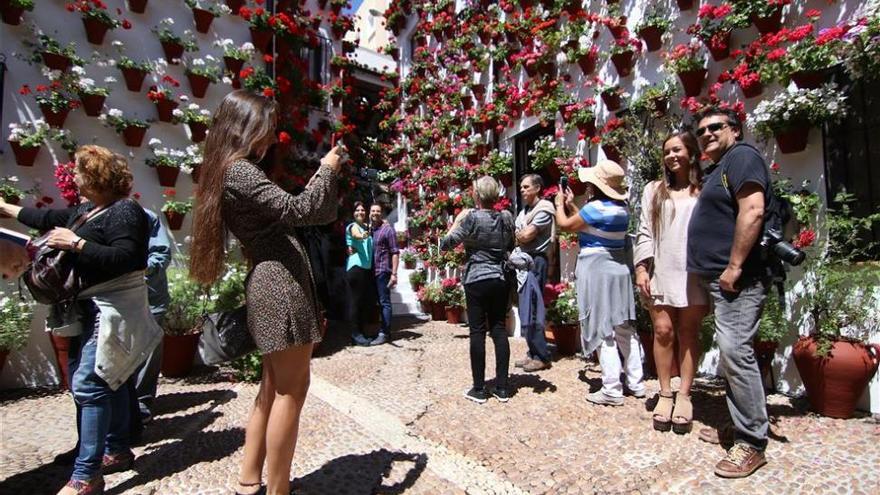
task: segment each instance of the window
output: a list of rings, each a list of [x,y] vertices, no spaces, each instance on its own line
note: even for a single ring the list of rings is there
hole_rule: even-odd
[[[542,127],[541,125],[535,125],[514,137],[514,184],[518,184],[519,178],[530,173],[538,173],[544,179],[545,187],[552,183],[551,177],[544,170],[538,171],[534,171],[531,167],[531,158],[528,153],[533,147],[535,143],[539,138],[553,134],[554,130],[553,126]],[[517,192],[516,199],[516,206],[518,210],[521,205],[521,200],[518,187],[516,187]]]
[[[331,41],[319,35],[317,38],[318,42],[316,48],[307,47],[303,48],[302,56],[308,63],[308,78],[311,80],[321,84],[325,84],[329,83],[329,64],[331,49]]]

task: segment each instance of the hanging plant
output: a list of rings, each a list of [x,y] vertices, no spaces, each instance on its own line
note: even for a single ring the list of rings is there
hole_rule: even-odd
[[[211,122],[211,112],[205,109],[200,108],[199,104],[191,103],[183,108],[178,108],[173,111],[174,119],[175,123],[183,123],[187,125],[190,131],[190,140],[196,143],[203,141],[206,136],[208,128]]]
[[[140,147],[145,136],[147,130],[150,126],[149,121],[135,118],[126,117],[121,110],[113,108],[102,114],[98,117],[105,125],[114,129],[118,134],[122,135],[127,146],[136,147]]]
[[[33,166],[35,160],[40,150],[44,140],[49,136],[50,127],[44,120],[40,119],[33,122],[20,123],[9,123],[9,135],[8,140],[15,156],[16,163],[20,166]]]
[[[565,125],[566,130],[578,129],[580,133],[579,139],[589,138],[594,136],[596,132],[595,120],[596,122],[595,100],[590,98],[583,101],[563,106],[561,112]]]
[[[811,22],[790,30],[783,30],[772,37],[770,43],[784,39],[792,44],[786,49],[780,49],[784,55],[780,59],[781,67],[780,72],[790,77],[801,89],[813,89],[822,85],[826,79],[825,74],[827,70],[841,62],[844,45],[842,39],[847,30],[845,26],[839,26],[825,30],[818,37],[813,34],[815,28],[814,23],[820,15],[819,11],[812,10],[808,12]]]
[[[50,69],[64,72],[73,65],[81,66],[85,64],[84,60],[76,55],[76,44],[72,42],[62,46],[62,44],[52,37],[33,26],[31,30],[32,41],[26,39],[21,42],[32,50],[32,56],[27,60],[31,63],[42,63]]]
[[[271,15],[263,6],[263,0],[255,0],[257,7],[252,10],[247,7],[240,7],[239,14],[244,20],[248,22],[252,41],[256,49],[264,53],[268,53],[272,39],[273,30],[269,23]]]
[[[161,209],[166,218],[170,230],[176,231],[181,229],[185,215],[191,211],[193,207],[192,200],[180,201],[176,199],[176,190],[172,188],[168,188],[163,192],[163,196],[166,200]]]
[[[172,122],[173,118],[173,111],[180,105],[176,100],[176,96],[172,88],[178,88],[180,85],[179,81],[166,74],[158,85],[151,86],[147,94],[148,99],[156,105],[159,120],[163,122]],[[179,97],[184,100],[184,94]]]
[[[28,95],[33,94],[47,122],[51,126],[57,128],[63,127],[65,121],[69,112],[73,109],[78,108],[79,103],[70,96],[60,80],[54,80],[48,85],[40,85],[36,86],[35,91],[31,91],[29,85],[24,85],[19,89],[19,94],[24,95]]]
[[[775,137],[782,153],[793,153],[801,151],[806,148],[809,128],[840,121],[846,114],[845,95],[833,85],[829,84],[817,89],[789,89],[778,94],[773,99],[761,101],[746,121],[750,128],[759,138],[766,140],[771,136]]]
[[[167,63],[177,65],[185,52],[198,51],[198,46],[194,36],[190,30],[185,30],[181,36],[177,34],[170,28],[174,23],[173,19],[169,17],[164,19],[156,26],[150,30],[160,39]]]
[[[671,50],[663,54],[664,65],[667,70],[678,75],[682,84],[686,96],[690,97],[694,97],[700,94],[707,75],[706,62],[706,58],[702,46],[696,42],[692,42],[688,44],[678,44]]]
[[[32,11],[34,7],[34,0],[7,0],[2,5],[2,9],[1,9],[3,22],[10,25],[19,25],[25,11]]]
[[[749,21],[748,16],[741,12],[735,11],[729,3],[724,2],[718,5],[705,4],[700,9],[698,15],[698,22],[688,28],[688,33],[699,37],[706,45],[711,53],[714,60],[718,61],[726,59],[730,53],[730,42],[731,32],[735,29],[748,27]]]
[[[107,31],[115,29],[120,26],[126,29],[131,29],[131,23],[126,20],[121,22],[111,17],[107,10],[107,5],[101,0],[77,0],[76,2],[67,4],[66,8],[70,12],[80,12],[86,31],[87,39],[91,44],[101,45],[105,36]]]
[[[641,38],[645,41],[647,51],[652,52],[659,50],[661,48],[663,35],[668,32],[672,24],[667,11],[658,8],[654,8],[645,14],[643,18],[637,26],[636,31]]]
[[[192,9],[196,30],[201,33],[207,33],[214,19],[223,15],[229,14],[232,10],[227,5],[219,3],[219,0],[185,0],[186,5]]]
[[[174,187],[176,183],[181,167],[187,163],[187,152],[173,148],[162,147],[162,140],[154,138],[149,141],[149,146],[153,155],[145,160],[146,164],[151,168],[155,168],[159,179],[159,184],[164,187]]]
[[[634,63],[633,57],[636,52],[641,50],[641,41],[633,37],[628,39],[617,39],[611,49],[611,59],[620,77],[626,77],[631,74]]]
[[[85,70],[81,67],[76,66],[72,71],[77,78],[74,83],[75,86],[86,115],[95,117],[99,116],[102,110],[104,102],[110,93],[110,86],[118,81],[114,77],[108,76],[103,79],[104,86],[98,86],[93,79],[85,77]]]
[[[189,81],[193,95],[197,98],[202,98],[205,96],[208,86],[219,81],[221,73],[221,69],[212,55],[206,55],[205,58],[195,58],[188,60],[185,66],[185,73]]]

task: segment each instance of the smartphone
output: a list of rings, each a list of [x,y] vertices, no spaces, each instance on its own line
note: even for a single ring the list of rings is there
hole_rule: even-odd
[[[559,188],[563,193],[567,190],[568,186],[568,177],[566,176],[562,176],[559,181]]]

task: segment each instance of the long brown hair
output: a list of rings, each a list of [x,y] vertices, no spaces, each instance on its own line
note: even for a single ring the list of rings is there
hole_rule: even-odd
[[[688,131],[683,131],[669,134],[661,144],[661,149],[665,148],[666,143],[674,138],[679,138],[687,149],[690,157],[688,175],[689,193],[692,194],[701,188],[702,172],[699,161],[701,155],[695,135]],[[661,153],[661,166],[663,171],[662,178],[659,183],[652,200],[650,219],[655,238],[660,236],[660,221],[662,209],[670,197],[669,188],[681,185],[675,183],[675,176],[666,166]],[[674,205],[670,203],[673,218],[675,214]]]
[[[263,157],[256,154],[265,151],[260,149],[275,132],[276,124],[277,106],[274,100],[243,90],[237,90],[228,94],[214,113],[205,146],[203,164],[200,174],[200,183],[196,193],[196,202],[189,272],[192,279],[204,284],[211,284],[220,276],[225,260],[224,246],[225,242],[221,205],[224,177],[227,170],[236,160],[247,159],[257,163]]]

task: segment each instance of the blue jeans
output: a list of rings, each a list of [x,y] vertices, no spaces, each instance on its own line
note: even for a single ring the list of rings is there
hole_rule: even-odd
[[[379,303],[381,307],[381,321],[380,334],[389,335],[392,315],[391,290],[388,286],[391,276],[391,272],[383,272],[375,275],[376,285]]]
[[[528,348],[527,356],[532,359],[536,359],[546,363],[550,361],[550,355],[544,331],[546,321],[541,321],[536,325],[532,325],[528,326],[526,337]],[[547,258],[542,255],[533,255],[533,266],[531,271],[538,281],[542,293],[547,280]]]
[[[76,480],[89,480],[101,475],[101,466],[104,454],[115,454],[129,451],[129,388],[124,384],[115,391],[111,390],[108,384],[94,372],[97,346],[97,329],[99,312],[92,302],[82,303],[83,315],[83,332],[74,344],[79,350],[69,361],[72,391],[77,408],[77,422],[79,434],[79,449],[71,479]]]

